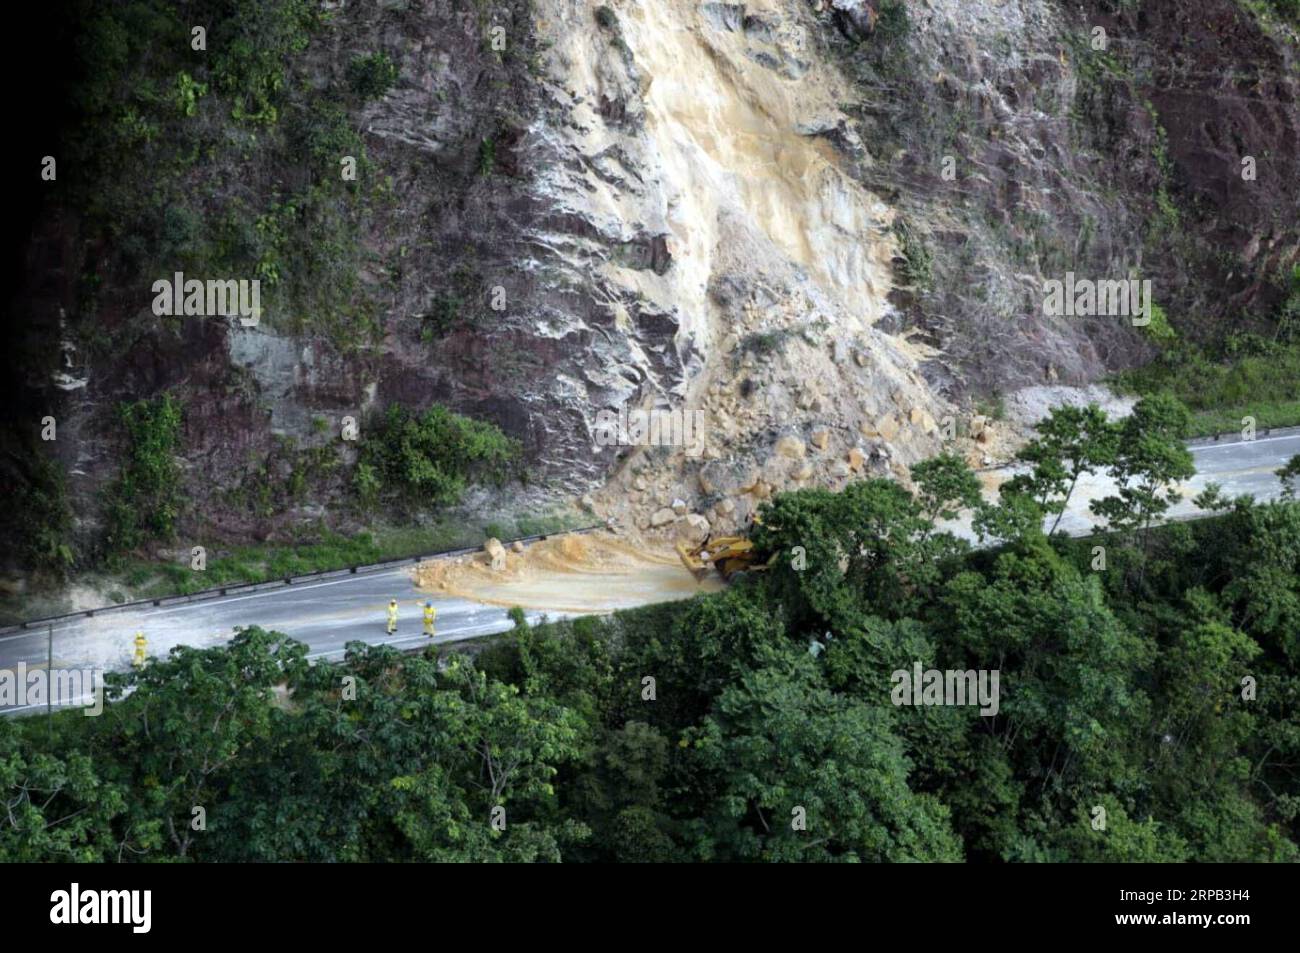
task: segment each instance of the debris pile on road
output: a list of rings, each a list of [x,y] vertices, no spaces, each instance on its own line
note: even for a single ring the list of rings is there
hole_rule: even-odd
[[[568,612],[600,612],[644,603],[690,597],[698,592],[716,590],[720,584],[716,579],[697,582],[672,549],[649,549],[609,533],[558,536],[517,549],[422,562],[412,570],[414,583],[423,590],[499,605]],[[498,558],[503,565],[499,570],[492,567]]]

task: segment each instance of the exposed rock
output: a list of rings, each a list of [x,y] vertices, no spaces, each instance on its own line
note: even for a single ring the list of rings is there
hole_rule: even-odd
[[[874,31],[878,16],[877,5],[878,0],[830,0],[830,7],[834,12],[836,24],[848,39],[860,42],[869,38]]]
[[[487,555],[489,559],[489,566],[492,571],[500,572],[506,570],[506,550],[499,540],[495,538],[489,538],[484,545],[484,551]]]
[[[773,448],[777,455],[791,459],[802,459],[806,453],[806,447],[803,441],[793,436],[783,436],[776,441]]]
[[[654,512],[649,521],[649,527],[657,528],[672,523],[677,517],[672,508],[664,507]]]
[[[678,537],[691,543],[696,544],[701,543],[708,538],[711,528],[709,521],[701,514],[691,513],[678,523],[677,530]]]
[[[759,461],[774,434],[799,433],[826,452],[831,429],[888,441],[870,452],[901,467],[934,450],[934,421],[954,401],[1048,380],[1075,386],[1155,353],[1127,321],[1046,319],[1041,287],[1068,263],[1090,277],[1152,276],[1169,315],[1198,315],[1186,331],[1215,333],[1243,314],[1277,314],[1290,291],[1276,280],[1296,264],[1300,173],[1295,42],[1250,2],[1171,0],[1139,5],[1100,0],[935,0],[906,4],[911,29],[887,37],[891,9],[876,0],[814,0],[815,18],[796,0],[750,4],[626,0],[597,15],[588,3],[502,0],[492,11],[509,29],[512,56],[496,57],[447,3],[332,4],[344,42],[311,42],[292,72],[326,82],[359,50],[384,49],[399,63],[400,80],[382,100],[347,106],[350,127],[364,131],[374,182],[391,179],[392,206],[351,223],[369,260],[343,313],[373,312],[373,337],[335,336],[326,320],[297,329],[287,306],[254,332],[203,319],[159,328],[136,291],[112,279],[132,272],[83,236],[74,208],[39,221],[27,260],[60,262],[17,309],[18,320],[51,338],[23,351],[75,363],[76,395],[64,394],[52,367],[32,369],[31,380],[54,381],[23,399],[59,417],[58,460],[69,472],[76,525],[91,528],[122,448],[107,438],[117,402],[171,392],[184,403],[185,492],[234,536],[263,538],[317,511],[284,501],[270,519],[228,506],[257,460],[269,482],[286,484],[298,461],[274,450],[282,438],[314,453],[339,444],[309,494],[327,522],[346,521],[356,447],[336,438],[343,415],[363,421],[392,401],[418,409],[436,402],[496,424],[521,441],[534,482],[466,501],[476,510],[571,497],[634,468],[635,513],[691,489],[690,461],[595,441],[597,414],[607,409],[680,405],[709,387],[707,459],[727,464],[697,478],[700,494],[736,493],[735,474]],[[257,167],[261,154],[224,167],[197,162],[187,174],[195,192],[260,210],[302,170]],[[759,500],[786,481],[810,479],[803,442],[785,435],[742,491]],[[95,362],[57,340],[82,274],[105,276],[94,305],[67,315],[69,342],[103,336]],[[1010,416],[1005,424],[971,423],[973,440],[998,452],[1027,423]],[[888,56],[925,81],[901,82],[878,69],[840,70],[840,59]],[[1103,59],[1071,43],[1096,22],[1122,38]],[[796,57],[788,42],[793,27],[821,30]],[[1235,174],[1246,151],[1261,159],[1258,182]],[[959,183],[936,175],[937,158],[957,158]],[[509,305],[498,314],[482,310],[497,281]],[[213,88],[207,123],[229,110]],[[207,139],[250,144],[216,124]],[[1178,228],[1161,227],[1165,206],[1178,206]],[[497,153],[483,170],[481,146]]]

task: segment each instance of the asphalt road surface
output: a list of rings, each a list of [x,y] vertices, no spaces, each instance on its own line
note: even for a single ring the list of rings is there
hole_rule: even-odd
[[[173,645],[210,646],[229,640],[236,626],[257,625],[284,633],[309,645],[310,659],[341,659],[346,643],[357,640],[411,650],[430,640],[422,634],[420,607],[428,596],[415,588],[407,566],[195,602],[117,610],[55,624],[52,631],[53,667],[57,670],[122,670],[131,664],[134,634],[145,632],[148,654],[163,658]],[[1251,441],[1198,442],[1190,446],[1199,473],[1182,488],[1184,499],[1170,514],[1177,519],[1193,518],[1198,513],[1190,500],[1210,482],[1219,482],[1228,496],[1248,494],[1261,501],[1278,497],[1281,486],[1273,472],[1300,451],[1299,430],[1262,435]],[[434,644],[453,642],[504,631],[511,627],[505,609],[460,599],[432,598],[438,611]],[[43,628],[0,637],[0,670],[17,671],[21,662],[28,672],[46,669],[50,656],[49,632]],[[1094,527],[1087,503],[1112,491],[1108,479],[1089,479],[1078,487],[1060,526],[1071,535],[1084,535]],[[390,598],[399,599],[400,615],[398,631],[391,637],[385,632],[385,607]],[[16,713],[45,707],[41,704],[0,704],[0,713]],[[990,493],[1012,470],[985,474]],[[968,519],[951,527],[969,536]],[[61,700],[73,704],[89,703],[83,698]],[[530,611],[530,622],[543,614]]]
[[[1274,472],[1300,452],[1300,427],[1258,435],[1254,440],[1224,439],[1217,441],[1195,441],[1189,444],[1197,474],[1178,489],[1183,499],[1169,510],[1169,518],[1175,520],[1192,519],[1202,514],[1191,501],[1212,482],[1220,484],[1222,493],[1229,498],[1248,494],[1261,502],[1278,498],[1282,487]],[[1071,497],[1068,509],[1063,515],[1058,530],[1073,536],[1087,535],[1096,529],[1098,523],[1089,510],[1089,502],[1115,493],[1115,485],[1108,477],[1084,475]],[[995,498],[997,485],[1018,471],[1015,467],[984,472],[986,498]],[[969,516],[950,522],[946,527],[957,534],[973,540]],[[1050,527],[1055,517],[1045,520],[1045,527]]]
[[[87,617],[0,637],[0,670],[18,671],[22,662],[27,672],[46,670],[52,653],[54,670],[122,670],[131,666],[136,632],[146,634],[146,654],[163,658],[174,645],[205,647],[229,641],[236,626],[256,625],[283,633],[309,645],[309,659],[340,659],[348,642],[361,641],[413,650],[427,643],[449,643],[504,631],[512,627],[504,608],[457,599],[432,597],[414,587],[408,566],[187,603],[116,610]],[[430,599],[437,610],[434,639],[422,632],[422,605]],[[393,597],[399,602],[399,629],[391,636],[386,633],[386,606]],[[0,712],[11,713],[45,708],[44,704],[0,705]],[[89,697],[60,700],[67,704],[89,703]],[[530,623],[541,619],[541,612],[528,612]],[[550,619],[564,616],[550,612]]]

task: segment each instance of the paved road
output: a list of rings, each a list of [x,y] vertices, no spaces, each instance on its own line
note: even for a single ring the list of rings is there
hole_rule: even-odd
[[[1179,488],[1184,499],[1170,509],[1171,519],[1182,520],[1197,517],[1202,512],[1190,501],[1212,482],[1219,483],[1225,496],[1251,495],[1261,502],[1280,496],[1281,485],[1274,473],[1293,456],[1300,453],[1300,428],[1258,435],[1254,440],[1195,441],[1188,444],[1198,473]],[[1097,523],[1089,509],[1089,502],[1115,493],[1115,485],[1109,478],[1088,475],[1081,479],[1071,498],[1069,508],[1062,517],[1059,530],[1074,536],[1086,535],[1095,530]],[[1018,471],[1015,467],[984,472],[986,497],[995,498],[997,485]],[[967,516],[945,525],[953,532],[971,540],[976,539],[970,525],[971,519]],[[1049,517],[1044,525],[1049,528],[1055,517]]]
[[[428,595],[415,589],[408,567],[404,567],[177,605],[117,610],[87,618],[74,619],[53,625],[53,661],[55,670],[123,670],[131,664],[135,632],[144,631],[149,655],[164,657],[172,646],[182,644],[204,647],[228,641],[237,625],[255,625],[284,633],[310,646],[309,659],[341,659],[346,643],[358,640],[376,644],[390,644],[400,649],[414,649],[430,640],[422,634],[421,608]],[[506,609],[458,599],[431,598],[437,610],[434,643],[448,643],[511,629]],[[50,652],[48,631],[44,628],[0,637],[0,669],[15,672],[23,662],[28,672],[47,669]],[[392,637],[386,633],[386,604],[391,597],[399,601],[399,627]],[[8,713],[44,707],[44,705],[0,705],[0,712]],[[540,619],[541,613],[529,612],[530,622]],[[550,612],[551,619],[564,615]]]
[[[415,649],[427,638],[421,634],[420,608],[425,596],[414,588],[407,566],[186,604],[114,611],[53,626],[53,657],[55,669],[121,669],[130,665],[134,633],[145,631],[149,655],[164,656],[173,645],[211,646],[229,639],[235,626],[254,624],[276,630],[308,644],[311,659],[341,658],[345,643],[357,640]],[[1198,512],[1189,500],[1213,480],[1230,496],[1249,494],[1260,500],[1276,498],[1281,487],[1273,472],[1300,451],[1300,431],[1258,437],[1255,441],[1222,441],[1190,445],[1199,474],[1183,487],[1185,499],[1171,514],[1176,518],[1190,518]],[[511,625],[504,609],[458,599],[433,599],[438,610],[436,643],[452,642],[507,630]],[[20,662],[30,670],[43,670],[47,664],[47,632],[41,630],[0,637],[0,670],[16,671]],[[1112,491],[1108,479],[1090,479],[1078,488],[1062,521],[1064,531],[1079,536],[1094,528],[1087,502]],[[385,607],[389,598],[398,598],[401,611],[399,630],[392,638],[385,633]],[[990,490],[1013,470],[986,473]],[[37,706],[0,706],[0,713],[27,710]],[[952,527],[969,536],[968,519]],[[530,622],[542,614],[529,613]]]

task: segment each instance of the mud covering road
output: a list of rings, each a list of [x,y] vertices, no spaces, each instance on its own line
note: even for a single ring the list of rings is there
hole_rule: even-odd
[[[660,544],[655,550],[609,533],[553,537],[524,548],[522,552],[506,551],[504,569],[492,570],[487,554],[425,562],[412,570],[416,587],[435,596],[460,598],[487,604],[559,613],[605,612],[649,603],[687,598],[701,592],[717,591],[722,585],[715,573],[700,582],[684,567],[674,551]]]

